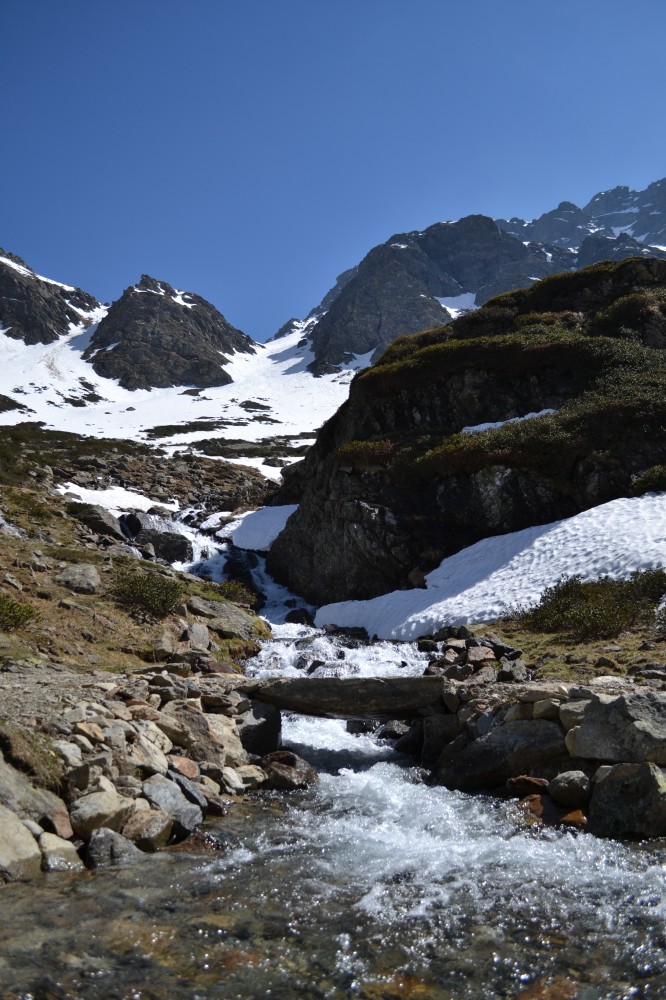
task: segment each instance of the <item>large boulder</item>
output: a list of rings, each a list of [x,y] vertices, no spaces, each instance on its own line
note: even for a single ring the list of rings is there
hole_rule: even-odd
[[[0,753],[0,804],[6,807],[17,815],[42,823],[47,817],[52,817],[54,821],[58,818],[67,815],[67,809],[63,800],[53,793],[44,788],[34,788],[26,777],[5,761],[4,757]]]
[[[594,783],[589,812],[589,829],[600,837],[621,837],[632,836],[661,837],[666,836],[666,779],[663,772],[654,763],[619,763],[610,768]]]
[[[127,541],[127,536],[123,531],[119,520],[103,507],[96,505],[72,501],[68,503],[66,509],[68,514],[91,529],[96,534],[122,542]]]
[[[267,755],[261,759],[261,767],[266,775],[265,787],[281,790],[294,790],[303,789],[318,782],[319,778],[314,768],[297,755],[290,751],[278,751]]]
[[[494,788],[504,784],[510,778],[520,775],[528,775],[549,778],[564,770],[570,758],[564,742],[564,733],[556,722],[541,720],[527,720],[506,723],[493,729],[485,736],[471,742],[452,758],[447,753],[444,761],[440,761],[435,769],[436,782],[452,789],[471,791]]]
[[[645,690],[630,694],[623,694],[618,697],[595,695],[585,709],[581,725],[571,730],[570,743],[573,755],[608,762],[633,762],[650,761],[666,767],[666,692]]]
[[[142,852],[129,840],[116,831],[108,828],[100,828],[93,833],[86,847],[86,864],[91,869],[121,865],[133,863],[142,857]]]
[[[95,594],[101,585],[101,578],[95,566],[88,564],[82,563],[73,565],[67,567],[56,577],[56,581],[70,590],[76,593],[85,594]]]

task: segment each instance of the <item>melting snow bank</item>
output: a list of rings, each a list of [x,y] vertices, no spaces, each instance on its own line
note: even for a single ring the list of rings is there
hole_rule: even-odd
[[[96,489],[85,488],[71,482],[56,487],[56,491],[63,495],[73,497],[85,503],[102,506],[115,516],[122,512],[133,510],[148,511],[154,507],[158,507],[175,512],[179,509],[178,501],[164,502],[151,499],[143,494],[129,490],[119,486]]]
[[[239,548],[262,552],[267,551],[271,544],[284,528],[288,519],[297,509],[297,505],[284,505],[273,507],[265,507],[245,514],[228,524],[222,531],[218,533],[218,537],[230,538],[234,545]]]
[[[666,494],[649,494],[638,498],[622,498],[583,512],[571,518],[485,539],[444,560],[439,567],[426,577],[426,589],[395,591],[370,600],[342,602],[323,606],[316,615],[315,624],[319,627],[329,624],[362,627],[380,639],[411,640],[431,633],[444,625],[456,625],[495,620],[517,605],[535,605],[544,590],[560,577],[578,574],[586,581],[606,575],[616,579],[625,578],[634,571],[666,565]]]

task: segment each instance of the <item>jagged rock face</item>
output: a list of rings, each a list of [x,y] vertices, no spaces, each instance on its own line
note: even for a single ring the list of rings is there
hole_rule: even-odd
[[[311,336],[315,359],[310,369],[317,375],[348,361],[354,355],[373,352],[372,362],[398,336],[447,321],[450,317],[437,300],[471,293],[477,306],[506,291],[528,286],[541,278],[606,260],[620,260],[635,256],[666,258],[666,178],[637,193],[624,186],[595,195],[583,209],[565,200],[558,207],[529,222],[519,218],[493,220],[479,215],[431,226],[423,231],[392,236],[387,242],[373,249],[357,267],[345,272],[308,319],[315,321],[304,333]]]
[[[112,306],[96,330],[84,355],[99,376],[117,379],[125,389],[163,388],[180,385],[203,387],[225,385],[233,380],[223,369],[227,355],[239,351],[247,353],[254,350],[251,339],[232,326],[209,302],[194,294],[179,292],[166,283],[144,275],[138,285],[128,288]]]
[[[524,286],[534,279],[563,269],[568,265],[560,252],[555,261],[540,248],[530,248],[500,230],[491,219],[481,216],[471,216],[453,223],[439,223],[421,232],[396,235],[369,253],[350,278],[341,276],[329,309],[313,328],[312,341],[316,360],[312,367],[316,374],[349,360],[352,355],[374,352],[373,359],[399,336],[451,320],[451,314],[436,300],[475,292],[479,303],[497,292]]]
[[[24,341],[27,345],[52,343],[69,331],[72,325],[87,325],[93,321],[90,315],[100,305],[97,300],[79,289],[52,281],[36,275],[20,257],[0,249],[0,330],[11,338]]]
[[[649,185],[644,191],[634,191],[623,185],[595,195],[582,209],[570,202],[564,201],[555,209],[531,221],[515,218],[497,221],[500,228],[522,240],[534,241],[566,248],[578,248],[588,236],[595,236],[599,239],[613,239],[625,233],[641,244],[658,248],[666,243],[666,178]],[[578,261],[577,267],[585,266],[593,261]],[[607,254],[600,259],[605,259],[611,255]]]
[[[349,400],[323,428],[305,460],[290,470],[275,503],[301,503],[271,548],[267,565],[272,575],[315,603],[365,598],[397,588],[417,585],[446,556],[486,536],[550,522],[630,493],[632,476],[665,462],[666,373],[666,261],[630,260],[548,279],[528,289],[506,294],[446,327],[403,338],[353,381]],[[551,416],[514,423],[480,434],[460,433],[464,428],[526,416],[546,409],[557,411]]]

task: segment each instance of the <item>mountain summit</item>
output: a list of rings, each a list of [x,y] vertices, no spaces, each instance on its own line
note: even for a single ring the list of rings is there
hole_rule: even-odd
[[[444,323],[504,292],[528,286],[545,277],[565,271],[575,270],[603,260],[621,260],[631,257],[666,257],[666,178],[637,193],[624,186],[595,195],[583,209],[567,201],[531,222],[518,218],[496,220],[477,214],[452,222],[437,223],[424,230],[398,234],[371,250],[359,264],[345,273],[310,316],[303,332],[315,355],[310,369],[316,376],[346,366],[352,358],[363,356],[374,362],[396,337]]]

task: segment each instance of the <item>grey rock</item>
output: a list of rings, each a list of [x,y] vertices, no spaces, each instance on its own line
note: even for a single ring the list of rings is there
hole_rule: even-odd
[[[96,534],[106,538],[114,539],[122,543],[126,542],[127,538],[121,527],[119,520],[103,507],[85,503],[69,502],[66,508],[68,514],[88,527]]]
[[[591,793],[591,783],[589,778],[583,771],[566,771],[555,776],[548,784],[548,792],[553,800],[560,805],[575,808],[584,808],[589,800]]]
[[[101,585],[101,578],[95,566],[88,564],[82,563],[73,565],[68,567],[56,577],[56,581],[76,593],[87,594],[95,594]]]
[[[439,756],[444,746],[451,742],[461,733],[461,725],[457,715],[449,714],[434,714],[424,717],[423,722],[423,742],[420,756],[425,763],[434,762]]]
[[[89,792],[75,801],[70,811],[71,824],[75,834],[85,839],[91,835],[93,831],[105,827],[114,830],[120,830],[133,811],[134,804],[132,799],[120,796],[109,780],[103,776],[97,780],[97,790]]]
[[[576,756],[610,762],[632,762],[651,761],[656,764],[666,765],[666,692],[642,691],[617,697],[609,696],[594,696],[586,708],[580,726],[574,730],[573,751]]]
[[[42,855],[37,842],[34,837],[15,814],[4,806],[0,805],[0,825],[2,832],[0,839],[0,879],[7,881],[23,880],[33,878],[41,871],[42,861]]]
[[[199,807],[188,800],[175,782],[160,775],[154,775],[143,783],[143,795],[150,803],[160,809],[173,819],[173,832],[176,838],[181,839],[185,837],[203,821],[203,813]]]
[[[631,836],[662,837],[666,835],[666,779],[662,771],[654,763],[623,763],[614,765],[594,783],[589,813],[589,829],[599,837],[620,837]]]
[[[540,777],[551,777],[563,770],[570,759],[564,741],[564,735],[559,725],[551,721],[527,720],[506,723],[496,727],[485,736],[472,742],[453,758],[442,754],[435,770],[436,782],[452,789],[467,791],[490,789],[504,784],[508,778],[524,774]]]
[[[122,865],[134,863],[142,858],[142,852],[129,840],[116,831],[109,828],[102,827],[93,833],[87,845],[85,857],[87,866],[92,869]]]

